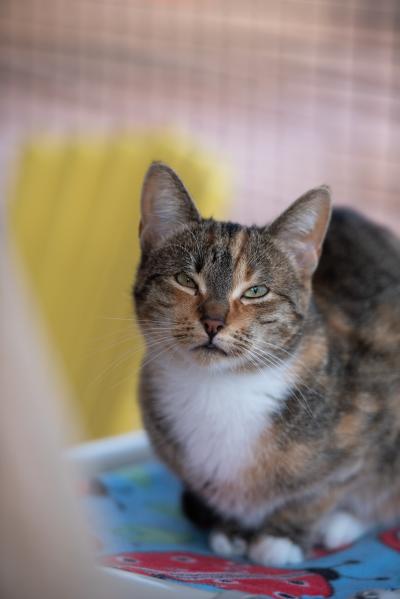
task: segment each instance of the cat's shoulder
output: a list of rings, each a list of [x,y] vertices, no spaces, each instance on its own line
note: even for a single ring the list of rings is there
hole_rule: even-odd
[[[400,239],[387,228],[369,219],[360,213],[348,208],[340,208],[333,209],[331,221],[324,244],[320,262],[314,277],[314,286],[317,293],[329,291],[355,300],[375,297],[390,288],[398,295],[400,282]]]
[[[350,248],[354,250],[354,255],[348,256],[348,260],[360,258],[364,255],[374,258],[383,256],[400,258],[400,238],[385,226],[375,222],[359,212],[347,207],[335,207],[332,212],[331,220],[324,244],[323,258],[330,254],[338,255],[346,250]]]

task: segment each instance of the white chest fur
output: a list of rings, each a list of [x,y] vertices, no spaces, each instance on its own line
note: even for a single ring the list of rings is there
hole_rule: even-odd
[[[159,370],[159,384],[162,391],[158,408],[169,422],[173,433],[185,451],[185,464],[192,474],[204,480],[221,481],[235,480],[236,476],[248,465],[253,456],[260,434],[266,430],[273,414],[280,410],[290,388],[289,371],[289,364],[252,373],[234,373],[230,372],[210,373],[203,369],[171,366],[170,363]]]

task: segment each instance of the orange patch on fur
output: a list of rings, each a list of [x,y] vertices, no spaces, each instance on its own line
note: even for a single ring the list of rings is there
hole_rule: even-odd
[[[359,442],[363,427],[363,420],[362,416],[357,410],[343,415],[340,420],[335,429],[335,436],[337,445],[341,449],[350,448]]]
[[[294,372],[299,383],[307,381],[311,372],[312,372],[315,367],[320,365],[328,354],[328,347],[326,338],[308,337],[310,338],[304,338],[302,345],[299,349],[296,360],[293,366]]]

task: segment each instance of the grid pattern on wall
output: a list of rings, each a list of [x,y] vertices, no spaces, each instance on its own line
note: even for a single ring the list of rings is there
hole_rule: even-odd
[[[231,211],[234,218],[262,223],[307,188],[323,182],[331,183],[337,203],[358,206],[375,218],[400,229],[399,191],[400,187],[399,35],[400,3],[395,0],[187,0],[1,0],[0,9],[0,164],[3,183],[10,163],[23,139],[36,133],[95,132],[171,127],[190,135],[230,167],[235,180]]]

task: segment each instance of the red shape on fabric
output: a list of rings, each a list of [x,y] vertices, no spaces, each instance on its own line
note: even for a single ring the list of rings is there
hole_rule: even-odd
[[[381,542],[395,551],[400,552],[400,526],[381,533],[378,537]]]
[[[301,569],[297,570],[287,569],[269,568],[252,564],[236,562],[218,557],[185,552],[133,552],[107,556],[102,559],[102,563],[107,566],[158,578],[165,578],[188,583],[213,586],[221,589],[232,590],[256,594],[266,594],[277,599],[294,599],[305,595],[312,596],[330,597],[333,592],[331,585],[321,574]]]

